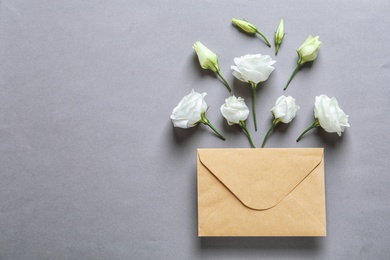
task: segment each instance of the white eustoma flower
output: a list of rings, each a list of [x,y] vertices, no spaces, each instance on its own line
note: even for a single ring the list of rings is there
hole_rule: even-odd
[[[208,93],[203,93],[201,94],[196,92],[192,89],[191,93],[183,97],[177,106],[174,108],[170,117],[173,123],[174,127],[184,128],[188,128],[193,127],[200,123],[202,123],[210,127],[220,138],[224,140],[227,139],[223,135],[218,132],[205,116],[208,107],[204,98]]]
[[[277,62],[268,55],[254,54],[248,54],[240,57],[234,58],[234,62],[236,65],[231,66],[233,76],[234,76],[241,81],[256,85],[261,82],[266,81],[275,68],[272,65]]]
[[[261,33],[255,25],[251,23],[244,20],[241,20],[233,18],[232,21],[232,23],[245,32],[251,34],[259,34],[265,41],[268,47],[271,47],[271,45],[265,35]]]
[[[221,74],[220,72],[220,68],[218,62],[218,56],[199,41],[198,41],[193,45],[193,49],[194,49],[196,53],[200,64],[203,69],[209,69],[215,72],[221,79],[229,91],[230,92],[231,92],[231,88],[227,81],[225,79]]]
[[[309,127],[297,138],[297,142],[310,130],[314,128],[321,127],[327,132],[332,133],[337,133],[340,137],[343,131],[344,132],[346,127],[350,127],[348,120],[348,116],[344,112],[339,106],[337,101],[335,97],[330,98],[325,95],[321,95],[316,97],[314,108],[314,112],[315,122]]]
[[[294,98],[290,96],[287,97],[283,95],[279,97],[275,103],[275,105],[271,110],[272,115],[281,122],[287,124],[289,123],[295,118],[297,110],[301,108],[295,104],[295,100]]]
[[[256,112],[256,94],[257,84],[267,80],[272,72],[275,68],[272,66],[276,61],[271,59],[270,55],[252,54],[247,54],[247,55],[235,58],[234,60],[235,66],[231,66],[233,76],[234,76],[241,81],[250,83],[252,88],[252,102],[253,118],[256,132],[257,131]]]
[[[292,79],[298,71],[300,67],[302,67],[304,63],[312,61],[314,61],[317,57],[319,50],[322,45],[322,41],[319,41],[319,36],[313,37],[310,34],[309,36],[303,44],[298,48],[297,52],[299,57],[296,68],[295,69],[288,80],[284,88],[284,90],[286,90]]]
[[[275,55],[279,54],[278,53],[279,48],[283,40],[285,34],[284,29],[284,21],[282,18],[279,24],[279,25],[275,34]]]
[[[243,98],[239,97],[237,98],[234,96],[232,96],[226,99],[225,98],[225,103],[222,105],[220,109],[222,114],[227,120],[227,121],[229,125],[238,124],[242,121],[246,120],[249,114],[249,110],[245,103]]]
[[[227,121],[229,125],[233,125],[236,124],[240,125],[248,137],[252,147],[255,147],[251,136],[246,126],[245,120],[247,119],[249,114],[249,110],[245,103],[244,99],[240,97],[236,98],[235,96],[232,96],[226,99],[225,98],[225,103],[221,106],[220,110],[222,114]]]
[[[309,35],[305,42],[299,47],[297,51],[299,56],[298,64],[302,65],[307,62],[315,60],[318,54],[318,52],[321,46],[322,46],[322,42],[319,41],[319,36],[313,37]]]
[[[206,112],[207,108],[207,104],[204,98],[208,93],[203,93],[201,94],[196,92],[192,89],[191,93],[183,97],[177,106],[173,110],[172,114],[170,117],[175,127],[184,128],[188,128],[193,127],[198,124],[201,120],[201,115]]]
[[[287,97],[283,95],[279,97],[275,103],[275,106],[271,109],[271,113],[274,117],[274,119],[272,123],[272,125],[269,129],[263,141],[262,146],[263,147],[270,134],[276,126],[278,124],[281,122],[287,124],[291,122],[295,117],[297,112],[300,108],[300,107],[296,105],[295,100],[294,98],[290,96]]]
[[[321,127],[327,132],[332,133],[336,133],[341,137],[341,133],[345,131],[345,128],[350,126],[348,123],[348,116],[344,112],[339,106],[337,101],[335,97],[330,98],[325,95],[321,95],[316,97],[314,111],[315,118],[317,118]]]

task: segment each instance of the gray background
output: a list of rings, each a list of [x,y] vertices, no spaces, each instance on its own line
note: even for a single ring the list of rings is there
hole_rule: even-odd
[[[246,0],[220,1],[136,1],[114,0],[86,1],[2,0],[0,4],[0,259],[270,259],[388,259],[390,255],[389,131],[390,7],[390,1],[252,1]],[[275,70],[267,82],[262,83],[257,93],[258,132],[254,132],[251,116],[247,122],[256,144],[260,145],[272,119],[269,111],[278,97],[283,94],[295,97],[300,108],[296,118],[289,126],[277,126],[267,143],[266,147],[325,147],[328,238],[197,238],[196,182],[196,148],[220,148],[249,147],[249,142],[238,126],[229,126],[220,114],[219,107],[229,95],[223,84],[213,73],[201,69],[191,45],[198,39],[218,54],[222,73],[233,86],[234,94],[245,98],[249,107],[251,103],[250,85],[235,81],[230,71],[233,58],[250,53],[268,54],[277,61]],[[222,142],[204,124],[188,130],[174,129],[169,118],[173,108],[191,89],[208,93],[206,100],[210,106],[207,115],[211,122],[226,135],[228,141]],[[349,116],[350,126],[342,137],[319,130],[310,131],[298,144],[294,140],[313,120],[313,107],[315,95],[336,96],[341,107]],[[282,89],[297,60],[296,50],[309,34],[320,35],[323,44],[317,60],[301,69],[285,93]],[[273,42],[273,35],[281,18],[285,20],[286,35],[278,56],[260,38],[246,35],[231,25],[231,17],[250,20]]]

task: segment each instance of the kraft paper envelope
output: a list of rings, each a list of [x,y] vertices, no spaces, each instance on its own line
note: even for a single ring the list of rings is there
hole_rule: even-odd
[[[247,149],[198,149],[198,236],[326,236],[325,190],[324,183],[324,153],[323,148],[293,148],[273,149],[268,148],[258,149],[251,148]]]

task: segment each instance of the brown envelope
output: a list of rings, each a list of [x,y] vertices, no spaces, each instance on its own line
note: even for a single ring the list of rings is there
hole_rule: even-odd
[[[323,148],[288,148],[278,149],[266,148],[258,149],[251,148],[247,149],[198,149],[198,236],[326,236],[326,225]]]

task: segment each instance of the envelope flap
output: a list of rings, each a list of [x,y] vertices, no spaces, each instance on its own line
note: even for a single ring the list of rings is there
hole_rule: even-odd
[[[198,157],[200,162],[221,182],[245,205],[250,208],[258,210],[263,210],[274,207],[298,185],[319,165],[323,158],[323,148],[269,148],[255,149],[252,148],[248,149],[198,149]]]

